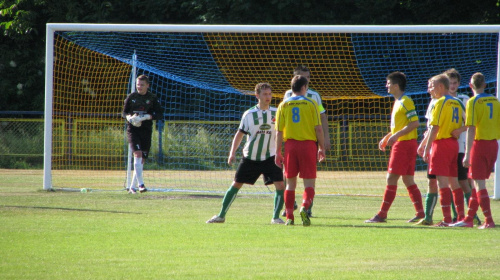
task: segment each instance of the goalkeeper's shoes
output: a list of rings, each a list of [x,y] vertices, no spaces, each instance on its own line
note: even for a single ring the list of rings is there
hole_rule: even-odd
[[[271,221],[271,224],[285,224],[285,222],[280,218],[278,218],[274,219],[274,217]]]
[[[286,208],[285,210],[283,210],[282,214],[281,212],[282,217],[286,217]],[[295,200],[294,203],[294,209],[295,211],[298,207],[297,203],[296,202]]]
[[[287,219],[285,225],[287,226],[294,225],[294,220],[290,219]]]
[[[225,222],[225,218],[220,217],[216,215],[215,215],[210,219],[205,222],[208,223],[223,223]]]
[[[142,193],[143,193],[148,191],[144,184],[143,184],[139,186],[139,192]]]
[[[484,229],[491,228],[495,228],[495,226],[496,226],[494,222],[487,223],[485,222],[484,224],[478,227],[478,229]]]
[[[300,211],[300,215],[302,220],[303,226],[310,226],[311,224],[307,211],[304,207],[301,207]]]
[[[128,193],[132,194],[136,194],[136,189],[132,187],[133,188],[129,188]]]
[[[372,218],[368,220],[363,221],[366,223],[384,223],[386,222],[386,218],[381,218],[381,217],[377,215],[379,214],[376,215]]]
[[[421,219],[421,220],[416,223],[415,222],[415,226],[431,226],[433,225],[433,221],[431,221],[433,220],[429,221],[424,218]]]
[[[482,223],[477,214],[476,214],[473,219],[473,223],[474,223],[478,226],[480,226]]]
[[[471,228],[473,227],[473,223],[472,222],[468,222],[464,220],[457,222],[450,225],[450,227],[466,227]]]

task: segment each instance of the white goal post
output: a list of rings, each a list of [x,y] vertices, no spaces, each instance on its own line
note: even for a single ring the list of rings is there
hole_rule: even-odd
[[[44,140],[44,157],[43,190],[49,190],[53,189],[53,169],[54,147],[53,139],[54,117],[54,65],[58,58],[54,53],[55,45],[54,41],[56,32],[128,32],[169,33],[175,32],[184,33],[242,33],[269,34],[273,33],[294,34],[327,34],[331,33],[350,34],[376,34],[380,33],[389,34],[417,34],[424,33],[443,34],[466,33],[485,33],[500,34],[500,25],[427,25],[389,26],[357,26],[343,25],[339,26],[317,25],[312,26],[298,25],[153,25],[131,24],[80,24],[48,23],[46,29],[45,107]],[[494,176],[494,191],[493,198],[500,199],[500,160],[496,161]],[[496,71],[496,81],[500,81],[500,49],[497,42]],[[496,95],[500,98],[500,94],[497,88]],[[72,137],[68,132],[64,137]],[[464,81],[470,77],[463,77]]]

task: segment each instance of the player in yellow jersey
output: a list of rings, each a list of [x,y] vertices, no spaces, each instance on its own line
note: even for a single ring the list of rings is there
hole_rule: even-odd
[[[285,192],[285,204],[287,220],[285,225],[294,225],[294,220],[293,208],[298,175],[303,179],[304,185],[303,202],[300,210],[303,226],[310,226],[310,221],[307,212],[315,195],[316,161],[323,161],[325,158],[324,137],[318,105],[315,101],[304,96],[308,88],[308,79],[303,76],[297,75],[292,78],[291,86],[293,93],[291,97],[281,102],[278,108],[276,122],[276,128],[277,132],[276,141],[276,154],[275,161],[276,165],[280,167],[284,166],[284,173],[287,180],[287,184]],[[282,154],[282,142],[285,141],[284,157]]]
[[[458,172],[457,161],[459,148],[458,141],[452,134],[453,131],[463,126],[464,106],[460,101],[449,94],[449,79],[444,73],[431,78],[430,90],[438,100],[436,102],[432,114],[430,123],[431,127],[424,151],[423,156],[424,161],[429,163],[428,172],[436,176],[438,184],[440,198],[440,202],[444,219],[434,226],[441,227],[447,227],[452,223],[451,212],[451,208],[452,192],[458,215],[459,220],[463,219],[464,215],[464,197],[463,192],[458,183]]]
[[[480,73],[474,73],[469,84],[475,95],[467,103],[466,110],[467,142],[465,154],[463,161],[465,167],[469,167],[469,177],[473,179],[475,187],[472,191],[468,213],[464,220],[454,224],[451,226],[464,227],[473,227],[473,219],[480,205],[485,217],[485,223],[477,228],[479,229],[494,228],[495,224],[491,216],[490,199],[486,187],[486,181],[489,177],[496,161],[498,150],[498,139],[500,139],[500,103],[497,98],[489,94],[484,93],[486,83],[484,75]]]
[[[395,101],[391,117],[391,130],[379,143],[379,149],[385,151],[387,146],[392,146],[387,175],[386,179],[387,183],[381,207],[378,213],[372,218],[364,222],[367,223],[381,223],[386,222],[388,211],[392,204],[395,198],[397,189],[397,182],[401,176],[416,210],[416,216],[408,222],[415,222],[424,217],[421,193],[414,180],[417,150],[417,129],[419,123],[414,104],[412,99],[404,94],[406,86],[406,77],[404,73],[400,72],[393,72],[386,77],[386,86],[388,93],[394,96]]]

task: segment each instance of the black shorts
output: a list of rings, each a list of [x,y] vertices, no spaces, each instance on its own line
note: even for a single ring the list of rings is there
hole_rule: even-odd
[[[429,174],[427,171],[427,179],[436,179],[436,175]]]
[[[266,186],[275,182],[283,181],[283,173],[281,169],[275,165],[275,156],[269,158],[264,161],[254,161],[246,158],[242,158],[237,169],[234,179],[235,182],[240,183],[244,183],[252,185],[255,183],[261,174],[263,175],[264,183]]]
[[[147,129],[141,129],[141,127],[137,128],[133,127],[127,130],[127,137],[132,151],[134,152],[138,151],[142,151],[143,157],[143,158],[147,159],[151,145],[151,142],[152,130],[145,128]]]
[[[458,180],[467,180],[468,178],[468,173],[469,169],[463,166],[463,159],[465,154],[463,153],[459,153],[458,156],[457,160],[458,170]]]

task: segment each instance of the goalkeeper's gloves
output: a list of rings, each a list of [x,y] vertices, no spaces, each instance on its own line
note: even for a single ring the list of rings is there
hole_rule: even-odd
[[[140,127],[142,123],[141,117],[140,117],[136,114],[132,115],[127,115],[126,118],[128,122],[132,124],[132,125],[136,127]]]
[[[138,120],[142,122],[142,121],[147,120],[151,120],[152,118],[153,117],[149,114],[143,114],[142,116],[138,116]]]

